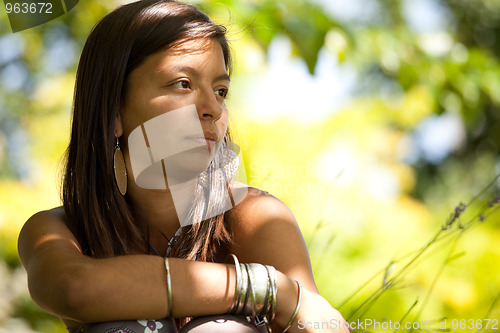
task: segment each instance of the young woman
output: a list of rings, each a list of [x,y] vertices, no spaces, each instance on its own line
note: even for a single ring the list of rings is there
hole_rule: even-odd
[[[62,319],[70,332],[176,332],[254,332],[272,329],[276,332],[348,332],[342,316],[317,293],[305,244],[293,215],[281,201],[255,188],[248,188],[232,180],[236,160],[231,152],[228,128],[228,112],[224,104],[229,87],[230,54],[224,28],[211,22],[208,17],[193,6],[169,0],[143,0],[120,7],[105,17],[93,30],[84,46],[77,73],[71,135],[62,190],[63,206],[36,214],[27,221],[19,237],[19,255],[28,273],[28,283],[32,297],[39,306]]]

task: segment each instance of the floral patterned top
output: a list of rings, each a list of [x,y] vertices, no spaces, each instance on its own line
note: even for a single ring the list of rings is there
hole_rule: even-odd
[[[68,333],[177,333],[175,321],[171,318],[159,320],[147,320],[125,321],[121,321],[107,322],[88,324],[72,328],[68,328]]]

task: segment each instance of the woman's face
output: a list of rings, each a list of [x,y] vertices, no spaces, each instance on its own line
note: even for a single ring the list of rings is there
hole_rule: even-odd
[[[148,124],[158,127],[154,134],[172,146],[165,151],[180,152],[183,146],[204,148],[195,153],[180,155],[182,159],[177,161],[173,160],[172,169],[186,168],[198,173],[206,169],[211,159],[223,140],[227,130],[228,118],[225,100],[229,87],[229,81],[222,49],[218,42],[210,39],[201,39],[183,43],[177,47],[153,54],[130,73],[127,83],[127,96],[117,124],[117,136],[124,135],[120,140],[127,162],[127,166],[130,170],[130,157],[127,143],[130,133],[141,126],[145,132]],[[163,119],[165,126],[160,124],[159,119]]]

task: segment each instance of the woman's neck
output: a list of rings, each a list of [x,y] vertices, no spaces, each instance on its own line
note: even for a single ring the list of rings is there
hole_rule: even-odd
[[[140,210],[140,215],[144,217],[149,225],[157,229],[162,234],[170,240],[180,227],[186,225],[186,221],[185,217],[193,202],[194,194],[197,184],[197,180],[192,180],[164,190],[153,190],[141,188],[134,184],[129,184],[129,188],[128,193],[134,204],[134,208]]]

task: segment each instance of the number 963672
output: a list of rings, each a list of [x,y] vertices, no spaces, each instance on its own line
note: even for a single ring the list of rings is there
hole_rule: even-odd
[[[460,319],[462,320],[453,319],[451,325],[453,329],[469,329],[473,330],[488,329],[496,330],[499,329],[498,323],[498,319],[476,319],[478,320],[470,319]]]
[[[17,14],[52,14],[52,3],[46,3],[42,2],[34,3],[12,3],[6,2],[5,6],[8,14],[12,13]]]

